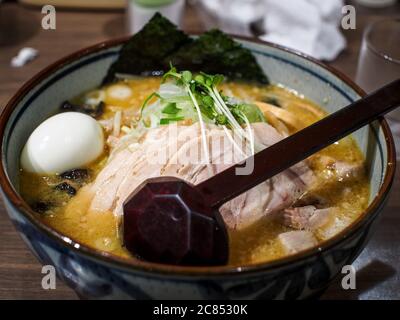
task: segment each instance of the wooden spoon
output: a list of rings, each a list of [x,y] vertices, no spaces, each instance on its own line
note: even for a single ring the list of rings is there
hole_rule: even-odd
[[[229,256],[228,237],[225,225],[218,211],[223,204],[335,142],[373,121],[400,105],[400,79],[357,101],[302,130],[259,152],[246,160],[254,163],[253,172],[248,175],[236,175],[236,169],[243,167],[243,162],[227,169],[195,186],[177,178],[163,177],[147,180],[136,189],[124,203],[124,243],[129,251],[149,261],[172,264],[197,265],[215,265],[226,264]]]

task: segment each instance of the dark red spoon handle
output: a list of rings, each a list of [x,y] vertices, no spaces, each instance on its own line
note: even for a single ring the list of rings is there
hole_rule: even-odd
[[[316,152],[348,135],[387,113],[400,105],[400,78],[390,84],[338,111],[310,126],[258,153],[248,159],[254,163],[254,169],[250,175],[236,175],[236,169],[242,167],[243,163],[231,167],[196,186],[197,190],[201,192],[212,207],[218,208],[226,202],[299,162],[305,159]]]

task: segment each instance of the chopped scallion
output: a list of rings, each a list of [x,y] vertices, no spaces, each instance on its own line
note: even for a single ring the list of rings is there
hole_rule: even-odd
[[[176,106],[178,105],[175,103],[169,103],[163,108],[162,113],[172,115],[178,114],[177,113],[182,110]]]
[[[172,117],[168,118],[164,118],[160,119],[160,125],[166,125],[172,123],[170,122],[175,122],[184,120],[184,117]]]

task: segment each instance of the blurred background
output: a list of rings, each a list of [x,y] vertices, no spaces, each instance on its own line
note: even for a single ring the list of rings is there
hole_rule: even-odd
[[[395,79],[400,78],[400,1],[390,0],[185,0],[0,0],[0,108],[2,108],[17,90],[36,73],[58,59],[77,50],[108,39],[123,37],[138,31],[155,12],[160,11],[187,32],[199,32],[217,27],[229,33],[253,37],[280,44],[305,53],[333,66],[355,81],[365,90],[369,92]],[[397,272],[400,258],[387,248],[386,243],[400,242],[399,224],[400,198],[400,177],[398,169],[393,194],[385,210],[380,228],[367,248],[355,263],[358,272],[357,295],[352,291],[343,291],[339,283],[332,285],[322,298],[327,299],[400,299],[400,276]],[[77,298],[72,291],[58,281],[56,291],[43,291],[39,285],[41,280],[40,266],[19,238],[9,222],[1,204],[0,216],[0,298],[19,298],[42,299]],[[42,29],[42,20],[46,13],[42,13],[42,6],[51,4],[56,7],[56,30]],[[398,141],[400,141],[400,111],[389,116],[390,125]],[[351,8],[345,7],[346,11],[342,12],[344,5],[354,5],[356,16],[352,16]]]
[[[128,35],[138,31],[155,12],[159,11],[168,17],[186,31],[197,32],[217,27],[228,33],[253,37],[280,44],[305,53],[331,64],[350,77],[356,80],[365,90],[370,91],[399,76],[400,72],[400,20],[400,1],[394,0],[236,0],[18,0],[0,0],[0,72],[0,105],[5,103],[22,82],[28,79],[36,72],[52,62],[67,54],[84,47],[105,40]],[[22,68],[11,68],[11,61],[25,46],[37,50],[37,59]],[[42,7],[49,4],[55,5],[56,11],[56,30],[46,30],[42,28]],[[342,10],[345,5],[354,5],[356,16],[347,19],[349,11],[343,14]],[[371,59],[370,50],[381,53],[382,58]],[[359,59],[363,65],[367,64],[367,68],[357,69]],[[345,30],[342,26],[342,19],[346,27],[356,27]],[[376,69],[381,73],[377,80]],[[384,23],[374,23],[384,19]]]

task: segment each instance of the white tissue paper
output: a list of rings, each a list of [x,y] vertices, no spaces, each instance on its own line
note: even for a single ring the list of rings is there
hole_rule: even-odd
[[[200,0],[204,8],[214,17],[218,18],[218,27],[227,33],[250,36],[251,34],[250,27],[250,23],[262,19],[265,14],[265,0]],[[208,25],[213,25],[214,21],[210,21],[207,16],[203,16],[204,22]]]
[[[243,26],[262,19],[266,33],[260,37],[261,39],[279,44],[302,52],[322,60],[334,60],[338,55],[346,46],[346,41],[340,30],[340,23],[342,15],[341,10],[344,4],[342,0],[264,0],[202,0],[204,7],[215,16],[216,16],[222,21],[235,21],[238,26],[242,26],[241,30],[246,30]],[[232,32],[230,29],[225,31]]]
[[[343,0],[299,0],[295,1],[291,0],[263,0],[267,2],[264,26],[267,33],[260,37],[264,40],[276,43],[302,52],[322,60],[334,60],[338,55],[346,46],[346,40],[340,31],[341,11],[343,4]]]

